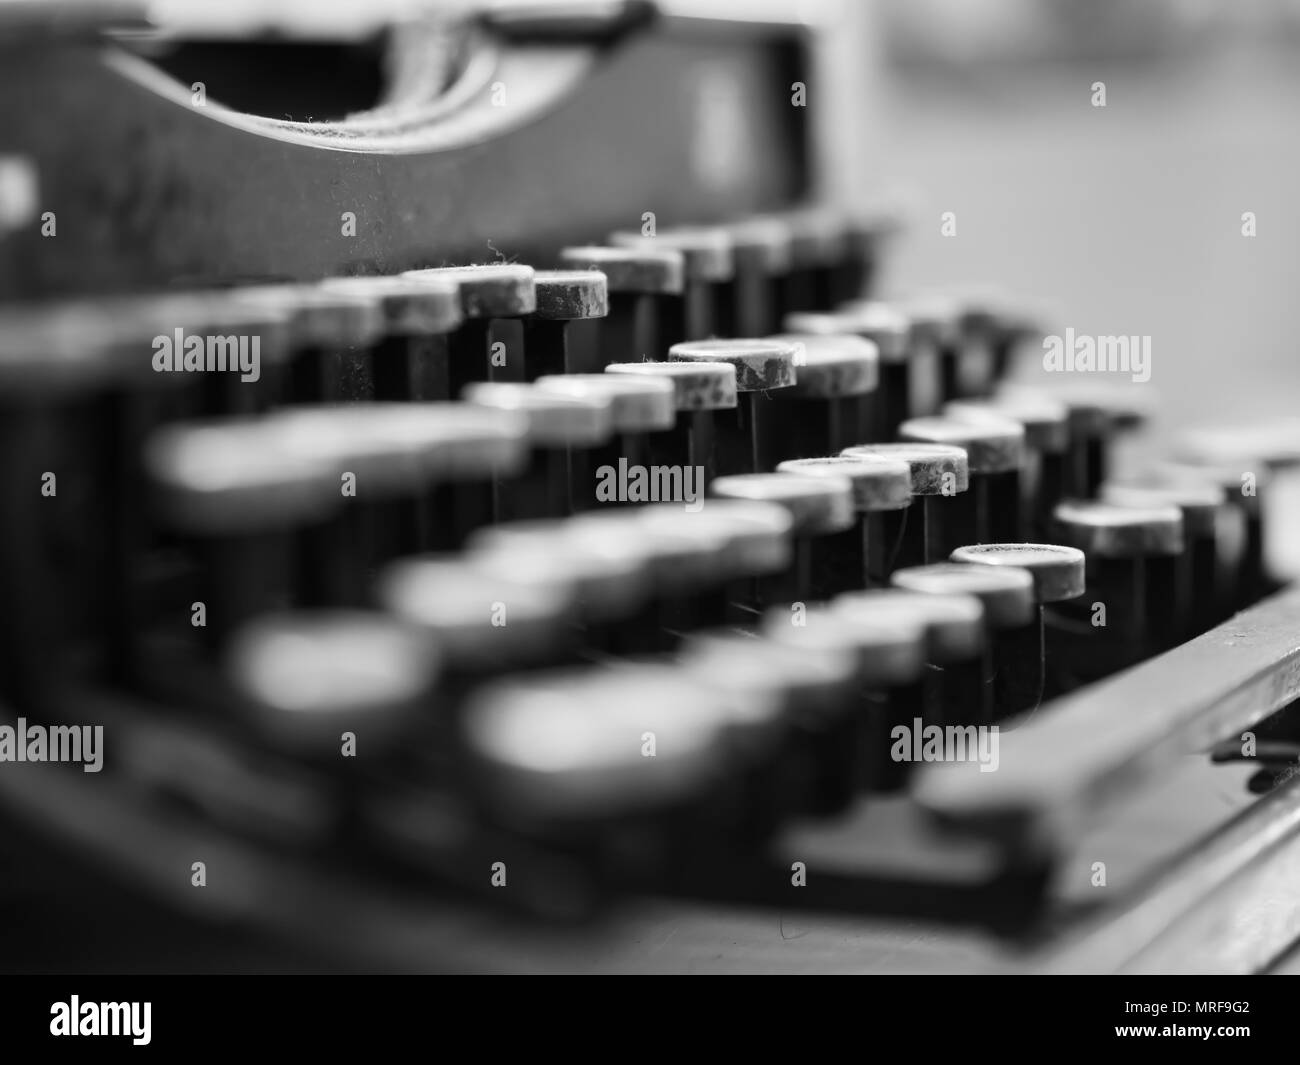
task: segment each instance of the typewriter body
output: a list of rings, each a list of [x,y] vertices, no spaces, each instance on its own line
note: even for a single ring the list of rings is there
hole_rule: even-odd
[[[29,945],[15,926],[7,968],[322,969],[580,972],[1266,971],[1285,962],[1300,929],[1300,787],[1292,703],[1300,688],[1300,597],[1264,569],[1270,478],[1300,461],[1300,429],[1287,422],[1192,434],[1140,470],[1115,463],[1111,443],[1145,423],[1141,388],[1027,388],[1013,369],[1049,328],[1024,301],[979,289],[894,296],[876,292],[877,265],[906,231],[898,208],[868,190],[896,177],[866,169],[826,107],[844,107],[856,72],[833,65],[836,5],[788,13],[630,2],[508,5],[334,32],[265,18],[158,32],[131,5],[9,4],[0,9],[0,426],[4,435],[3,626],[0,802],[15,893],[72,915],[68,943]]]

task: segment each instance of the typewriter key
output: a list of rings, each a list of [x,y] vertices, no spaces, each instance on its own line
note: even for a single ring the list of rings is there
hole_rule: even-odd
[[[734,254],[730,236],[724,228],[682,227],[647,236],[632,232],[617,232],[611,235],[609,243],[639,251],[659,249],[675,250],[683,254],[684,284],[681,298],[667,296],[657,301],[660,317],[657,328],[659,350],[683,341],[704,339],[717,333],[715,310],[719,301],[719,290],[734,279]]]
[[[841,453],[845,457],[878,461],[900,461],[910,466],[914,504],[906,509],[884,512],[881,517],[883,542],[882,567],[878,572],[885,579],[895,568],[918,565],[941,559],[931,554],[941,541],[939,529],[943,521],[944,509],[952,502],[951,497],[969,491],[969,469],[965,449],[948,445],[917,443],[882,443],[863,445],[846,449]]]
[[[786,212],[778,216],[789,228],[792,237],[791,250],[791,268],[783,280],[780,305],[786,313],[826,310],[835,305],[836,273],[846,262],[850,252],[850,233],[847,216],[831,208],[809,207]]]
[[[565,268],[602,271],[607,277],[608,315],[600,320],[595,343],[576,346],[574,370],[597,373],[610,363],[660,358],[668,343],[658,337],[658,322],[667,314],[660,306],[668,299],[679,300],[684,290],[685,264],[682,252],[667,249],[585,246],[562,249],[558,258]]]
[[[853,304],[852,309],[833,313],[798,313],[786,315],[783,325],[788,333],[799,335],[854,335],[870,341],[876,346],[878,361],[878,388],[861,397],[858,406],[858,424],[859,438],[851,443],[858,444],[894,437],[901,422],[911,416],[911,379],[914,367],[910,358],[910,321],[891,305],[876,302]]]
[[[1010,420],[1021,424],[1025,431],[1025,464],[1021,472],[1022,519],[1023,525],[1042,539],[1049,527],[1054,507],[1063,499],[1065,463],[1070,441],[1068,411],[1064,405],[1048,396],[1017,392],[987,400],[958,400],[945,404],[942,415],[959,421]]]
[[[1062,664],[1066,684],[1097,679],[1166,649],[1181,626],[1178,586],[1178,557],[1184,549],[1183,513],[1174,506],[1129,507],[1105,503],[1068,500],[1059,505],[1054,515],[1058,541],[1082,550],[1086,557],[1088,602],[1061,604],[1055,617],[1049,619],[1048,641],[1061,640],[1060,654],[1049,646],[1053,660]]]
[[[732,363],[688,362],[656,362],[613,364],[605,367],[606,373],[661,378],[671,382],[675,390],[676,417],[673,427],[665,432],[652,434],[648,440],[650,462],[654,465],[681,470],[684,478],[689,467],[694,470],[697,483],[705,488],[718,473],[714,441],[714,412],[732,410],[737,406],[736,369]]]
[[[684,362],[731,363],[736,371],[737,405],[734,410],[716,412],[713,421],[715,454],[719,474],[743,474],[758,472],[764,451],[764,439],[770,417],[768,391],[794,386],[796,379],[795,360],[800,350],[797,345],[782,341],[751,339],[715,339],[674,344],[669,350],[669,361]]]
[[[686,481],[694,471],[655,470],[649,463],[651,435],[673,429],[677,421],[676,390],[671,382],[659,377],[601,373],[595,374],[569,374],[539,378],[535,386],[542,390],[581,399],[588,397],[609,398],[615,439],[601,448],[571,452],[572,505],[575,511],[591,510],[604,505],[666,501],[686,501],[686,494],[702,495],[704,484]]]
[[[536,295],[536,310],[524,319],[524,375],[526,380],[534,381],[544,376],[577,372],[579,366],[570,358],[567,340],[570,322],[604,318],[610,310],[606,276],[601,272],[592,270],[574,271],[537,271],[534,276]]]
[[[757,582],[753,592],[754,606],[783,605],[813,597],[813,561],[824,540],[855,528],[854,487],[848,477],[832,475],[814,476],[790,473],[765,473],[719,477],[710,487],[711,495],[726,499],[736,499],[777,503],[789,511],[793,520],[794,552],[792,564],[786,572]]]
[[[990,419],[977,422],[965,422],[947,418],[920,418],[903,423],[899,429],[900,438],[912,441],[945,444],[963,448],[967,454],[970,483],[969,493],[955,497],[942,513],[943,525],[937,530],[938,542],[930,551],[937,558],[944,558],[955,548],[968,543],[1013,541],[1018,537],[1020,524],[1020,472],[1024,457],[1025,429],[1014,421]]]
[[[378,605],[426,637],[426,647],[443,658],[449,671],[459,674],[481,674],[528,667],[564,659],[573,653],[578,629],[577,587],[574,582],[543,567],[529,572],[518,568],[507,576],[471,557],[430,555],[399,559],[382,568],[375,585]]]
[[[775,393],[770,428],[762,440],[766,454],[760,456],[760,466],[767,469],[783,459],[804,458],[838,453],[842,449],[863,441],[870,425],[862,418],[870,394],[878,388],[878,350],[873,342],[851,335],[790,334],[767,338],[797,345],[802,353],[796,358],[796,385]]]
[[[892,575],[895,586],[916,592],[971,595],[983,604],[989,643],[983,657],[982,696],[986,720],[1000,721],[1036,707],[1044,694],[1044,656],[1042,618],[1033,576],[1024,569],[964,566],[954,562],[901,570]]]
[[[1214,484],[1189,482],[1162,485],[1143,482],[1108,481],[1101,486],[1100,497],[1105,502],[1143,507],[1173,505],[1182,512],[1185,548],[1177,561],[1177,624],[1170,636],[1171,645],[1210,629],[1222,619],[1222,590],[1219,579],[1220,528],[1227,510],[1224,489]]]
[[[399,276],[358,276],[331,278],[320,282],[323,291],[350,294],[374,300],[383,314],[383,333],[371,355],[375,398],[379,400],[407,400],[424,401],[450,399],[447,336],[462,323],[462,315],[458,289],[454,283],[420,280]]]
[[[910,466],[900,460],[837,456],[832,457],[788,460],[777,465],[777,473],[846,477],[852,485],[856,523],[848,530],[822,537],[816,545],[811,562],[811,593],[814,598],[825,599],[835,594],[883,584],[893,546],[885,522],[886,515],[911,505],[912,498]]]
[[[527,416],[527,435],[532,451],[529,467],[517,476],[496,479],[494,511],[496,521],[503,521],[562,516],[571,512],[574,495],[587,493],[586,487],[571,485],[571,453],[592,449],[607,442],[613,434],[611,397],[590,395],[581,398],[549,392],[529,384],[494,382],[469,385],[462,396],[466,402],[494,409],[515,411]]]
[[[776,218],[754,218],[729,227],[734,257],[734,280],[719,286],[720,303],[714,331],[721,336],[762,336],[776,329],[781,280],[789,273],[792,263],[792,234],[788,225]]]
[[[450,336],[448,344],[449,374],[449,395],[460,396],[466,384],[489,381],[495,353],[490,350],[491,330],[493,319],[518,319],[533,313],[537,305],[532,267],[514,264],[495,264],[479,266],[449,267],[409,271],[400,276],[404,278],[454,284],[458,290],[463,321]],[[505,359],[522,359],[522,354],[505,351]]]
[[[293,353],[289,364],[288,399],[293,402],[306,403],[367,400],[374,398],[374,382],[370,348],[382,338],[385,326],[382,308],[367,296],[336,289],[330,290],[317,285],[279,284],[259,286],[242,286],[232,290],[231,297],[248,305],[286,313],[289,318],[289,343]]]
[[[399,744],[419,715],[438,678],[440,662],[438,652],[409,627],[379,611],[329,610],[274,613],[251,620],[234,633],[225,657],[228,676],[247,702],[242,709],[258,732],[276,746],[293,754],[314,757],[338,767],[343,733],[354,733],[360,749],[375,754]]]
[[[962,329],[962,304],[955,299],[938,294],[927,294],[899,301],[899,308],[907,317],[911,327],[909,360],[912,364],[910,406],[914,417],[936,414],[945,402],[979,393],[970,379],[980,374],[971,367],[972,356]]]

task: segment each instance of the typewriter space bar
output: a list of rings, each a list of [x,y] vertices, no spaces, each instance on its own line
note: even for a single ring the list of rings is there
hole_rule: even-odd
[[[917,781],[915,798],[944,825],[1003,839],[1008,844],[1033,849],[1050,848],[1106,804],[1146,781],[1180,755],[1203,750],[1246,729],[1300,696],[1300,586],[1298,582],[1165,654],[1046,705],[1021,725],[1001,734],[998,771],[984,774],[975,762],[927,767]]]

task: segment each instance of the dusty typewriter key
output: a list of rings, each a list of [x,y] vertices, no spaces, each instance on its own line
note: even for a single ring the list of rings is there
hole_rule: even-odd
[[[615,437],[611,442],[596,449],[575,451],[571,454],[572,504],[574,511],[590,510],[604,505],[685,500],[683,492],[693,490],[683,479],[689,471],[655,471],[650,462],[650,440],[653,435],[673,429],[677,421],[676,390],[671,382],[659,377],[602,373],[594,374],[568,374],[540,378],[535,384],[539,389],[576,398],[608,398],[611,404],[611,419]],[[694,488],[702,493],[703,484]],[[667,481],[657,475],[663,472]]]
[[[1033,586],[1034,618],[1028,625],[1018,628],[1011,624],[996,625],[997,617],[1007,617],[994,608],[994,629],[993,636],[995,713],[999,720],[1035,710],[1045,694],[1054,694],[1048,658],[1045,615],[1050,606],[1084,595],[1086,562],[1082,551],[1058,545],[1025,543],[972,545],[956,549],[951,556],[953,563],[990,570],[1029,574]],[[991,604],[985,597],[986,612]]]
[[[1024,526],[1041,539],[1049,532],[1053,509],[1064,497],[1065,469],[1070,440],[1068,409],[1050,396],[1018,392],[988,400],[957,400],[944,405],[943,416],[961,421],[1008,420],[1020,423],[1025,429],[1025,464],[1021,471],[1022,519]]]
[[[761,838],[782,820],[791,816],[838,813],[852,802],[860,774],[852,735],[858,672],[857,655],[844,647],[796,647],[738,629],[694,633],[680,648],[683,672],[737,700],[741,707],[776,700],[782,731],[774,759],[753,778],[744,806],[749,835]]]
[[[714,430],[715,412],[734,410],[738,401],[736,385],[737,371],[732,363],[686,362],[650,362],[607,365],[605,373],[665,379],[671,382],[675,391],[676,417],[672,428],[664,432],[652,434],[648,441],[650,460],[653,465],[674,467],[683,471],[694,469],[704,488],[718,474]]]
[[[894,442],[862,445],[846,449],[841,454],[849,458],[891,462],[900,461],[908,465],[911,471],[913,504],[909,508],[883,512],[880,521],[883,539],[878,576],[884,580],[894,569],[943,559],[933,554],[942,540],[941,529],[945,521],[945,513],[956,495],[968,492],[970,479],[967,455],[963,448],[940,444]]]
[[[734,281],[719,286],[720,300],[714,331],[720,335],[763,336],[778,328],[777,311],[779,306],[780,280],[790,272],[792,261],[792,236],[788,225],[776,218],[754,218],[730,227],[734,258]]]
[[[571,352],[575,360],[573,370],[596,373],[611,363],[661,358],[669,342],[658,336],[658,323],[665,314],[665,301],[679,301],[684,291],[685,263],[681,252],[667,249],[582,246],[563,249],[559,256],[560,263],[567,268],[599,271],[607,275],[608,313],[599,323],[594,343],[575,344]]]
[[[450,281],[415,280],[399,276],[357,276],[330,278],[320,283],[321,290],[359,296],[374,301],[383,313],[383,333],[371,353],[374,395],[377,400],[404,400],[429,401],[450,399],[447,336],[462,323],[462,314],[458,288]]]
[[[763,442],[770,418],[768,392],[793,386],[797,380],[795,362],[800,350],[797,345],[783,341],[751,339],[716,339],[675,344],[669,349],[669,361],[685,362],[730,363],[735,367],[736,377],[737,405],[733,410],[716,411],[713,423],[715,455],[719,474],[745,474],[759,471],[765,448]]]
[[[1220,563],[1220,529],[1226,520],[1227,506],[1223,488],[1213,484],[1188,482],[1161,485],[1142,481],[1107,481],[1101,487],[1100,496],[1103,501],[1119,505],[1156,506],[1173,505],[1182,512],[1185,547],[1178,560],[1178,583],[1177,600],[1180,610],[1174,635],[1186,639],[1212,628],[1223,618],[1224,597],[1219,578]]]
[[[384,335],[383,309],[372,299],[356,293],[303,284],[236,287],[231,293],[234,298],[251,306],[284,312],[289,318],[289,342],[293,351],[288,368],[288,399],[303,403],[367,400],[374,398],[373,366],[369,349]]]
[[[578,604],[576,584],[542,566],[532,571],[517,570],[507,576],[462,555],[426,555],[399,559],[383,567],[374,586],[378,605],[424,636],[427,647],[442,658],[448,671],[458,675],[472,675],[519,669],[562,660],[572,654],[578,630]]]
[[[379,611],[327,610],[272,613],[253,619],[234,633],[225,654],[227,674],[245,702],[241,709],[259,734],[279,748],[341,766],[350,760],[337,758],[342,733],[354,733],[360,748],[376,754],[401,742],[438,679],[440,663],[436,650],[409,627]]]
[[[606,276],[598,271],[537,271],[534,276],[537,309],[524,319],[524,377],[533,382],[543,376],[577,372],[579,368],[570,357],[567,337],[570,322],[604,318],[610,310]]]
[[[867,439],[870,424],[863,416],[871,395],[879,385],[878,351],[872,342],[853,335],[788,334],[769,338],[798,345],[801,353],[796,359],[796,384],[774,394],[769,428],[762,440],[765,454],[759,456],[761,467],[768,468],[785,459],[831,455]]]
[[[890,305],[877,302],[865,302],[834,313],[794,313],[784,316],[784,330],[793,335],[852,335],[868,340],[876,346],[878,361],[878,385],[873,391],[862,396],[858,405],[858,438],[853,444],[893,438],[900,423],[912,415],[911,399],[913,364],[910,354],[910,323],[906,317]]]
[[[905,422],[899,429],[900,439],[945,444],[963,448],[967,454],[970,482],[969,493],[955,497],[953,506],[946,508],[942,527],[937,531],[939,542],[932,552],[942,558],[957,547],[968,543],[1013,541],[1019,538],[1021,521],[1020,472],[1024,459],[1025,430],[1021,424],[1009,420],[965,422],[947,418],[921,418]]]
[[[1105,503],[1067,500],[1056,509],[1057,541],[1084,551],[1088,594],[1082,602],[1061,604],[1049,627],[1048,639],[1061,638],[1061,654],[1051,651],[1067,680],[1085,681],[1104,676],[1166,649],[1180,630],[1182,606],[1179,601],[1178,558],[1184,548],[1183,514],[1174,506],[1129,507]]]
[[[930,294],[901,301],[900,309],[908,318],[911,328],[911,408],[917,416],[935,415],[945,402],[978,392],[967,383],[972,371],[967,347],[961,326],[961,304],[954,299],[936,294]]]
[[[409,271],[400,276],[410,279],[454,284],[458,291],[463,319],[460,326],[450,335],[448,346],[449,393],[453,398],[460,396],[466,384],[488,381],[492,376],[493,360],[497,354],[491,350],[491,328],[493,320],[522,318],[534,312],[537,306],[532,267],[514,264],[494,264],[480,266],[448,267]],[[518,364],[523,353],[504,351],[505,362]]]
[[[883,792],[896,790],[906,779],[906,764],[891,759],[892,731],[901,726],[910,731],[922,708],[921,687],[927,648],[927,630],[924,616],[915,612],[903,615],[896,611],[839,610],[814,604],[799,612],[777,608],[765,614],[760,631],[767,639],[801,649],[822,650],[828,648],[851,651],[857,661],[857,691],[851,723],[852,762],[857,775],[856,788]]]
[[[169,526],[195,542],[201,565],[200,601],[204,604],[205,633],[211,643],[219,644],[241,623],[284,598],[293,562],[292,532],[325,522],[343,503],[339,482],[329,462],[288,447],[283,432],[264,419],[229,420],[168,426],[153,433],[145,444],[144,467],[152,486],[153,510]],[[189,604],[173,623],[179,627],[190,624]]]
[[[494,514],[497,522],[562,516],[573,511],[572,500],[579,495],[586,499],[588,486],[571,484],[571,472],[581,466],[570,457],[607,443],[613,435],[612,402],[609,395],[578,398],[519,383],[493,382],[467,386],[462,398],[467,402],[494,409],[515,411],[527,417],[527,437],[532,449],[529,467],[518,476],[497,479],[494,491]]]
[[[552,578],[574,585],[585,651],[604,653],[623,653],[640,649],[636,628],[650,599],[653,570],[652,549],[647,537],[636,530],[616,539],[601,535],[588,526],[569,520],[511,522],[476,531],[466,543],[467,558],[474,564],[511,580],[532,580],[537,572],[544,571]]]
[[[811,558],[811,593],[814,598],[825,599],[839,593],[884,584],[893,546],[885,517],[911,505],[912,499],[912,479],[910,467],[903,461],[835,456],[789,460],[778,465],[776,472],[817,476],[846,477],[852,485],[856,523],[847,530],[822,537],[816,545]]]
[[[611,234],[611,244],[636,250],[662,249],[679,251],[683,257],[684,283],[681,298],[667,296],[657,301],[660,317],[657,326],[657,340],[660,350],[682,341],[703,339],[717,334],[716,310],[720,297],[719,292],[734,278],[734,259],[731,239],[725,228],[683,227],[662,231],[654,236],[644,236],[639,233],[623,232]]]
[[[787,572],[757,582],[754,592],[755,606],[785,605],[812,597],[814,558],[824,540],[856,528],[853,484],[847,477],[832,475],[816,476],[788,473],[762,473],[719,477],[710,487],[710,495],[725,499],[770,502],[786,507],[794,523],[794,558]]]
[[[983,682],[989,719],[999,721],[1036,707],[1043,697],[1045,669],[1042,617],[1032,574],[1022,569],[966,566],[953,562],[897,571],[892,578],[897,587],[917,592],[974,596],[983,604],[988,643],[984,656]],[[1080,554],[1079,565],[1081,584],[1082,558]]]

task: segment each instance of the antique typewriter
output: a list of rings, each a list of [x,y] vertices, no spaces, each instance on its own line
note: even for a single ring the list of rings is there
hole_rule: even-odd
[[[1300,427],[1283,421],[1193,432],[1123,463],[1112,445],[1151,416],[1141,388],[1062,376],[1027,386],[1014,369],[1052,327],[1029,294],[966,289],[882,294],[874,282],[906,213],[845,173],[844,130],[828,121],[837,15],[812,7],[583,1],[411,12],[385,26],[230,10],[175,27],[152,25],[133,4],[0,4],[0,430],[3,434],[0,797],[9,906],[6,968],[636,971],[1256,972],[1283,966],[1300,929],[1300,735],[1288,706],[1300,691],[1300,595],[1266,571],[1271,479],[1300,461]]]

